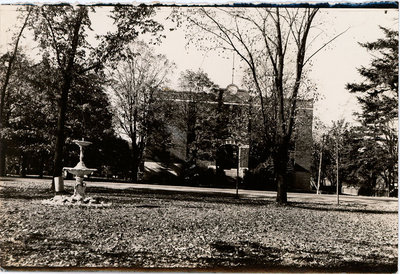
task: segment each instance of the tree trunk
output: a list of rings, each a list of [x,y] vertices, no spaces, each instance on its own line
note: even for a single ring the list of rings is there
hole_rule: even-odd
[[[132,143],[132,149],[131,153],[132,157],[131,170],[131,177],[130,179],[132,183],[136,183],[138,182],[137,177],[138,179],[139,166],[140,164],[139,149],[136,143]],[[135,138],[136,140],[136,137]]]
[[[56,189],[55,188],[54,183],[54,177],[62,177],[62,171],[63,165],[62,160],[64,143],[65,143],[64,131],[65,121],[66,117],[65,116],[67,107],[68,95],[69,90],[71,85],[71,77],[67,76],[62,87],[62,92],[59,104],[58,117],[57,127],[56,144],[55,150],[54,167],[53,171],[52,190]]]
[[[286,204],[287,202],[287,182],[286,180],[287,176],[280,174],[278,174],[277,177],[277,195],[276,202],[279,204]]]
[[[195,157],[193,154],[193,144],[196,138],[196,134],[195,130],[197,114],[196,113],[196,106],[194,102],[189,102],[188,105],[187,129],[186,142],[186,159],[188,162],[195,161]]]
[[[39,178],[43,178],[44,164],[44,153],[41,153],[40,156],[39,172]]]
[[[52,186],[52,190],[56,189],[55,188],[55,182],[54,178],[58,177],[58,179],[61,185],[61,189],[63,189],[62,176],[62,167],[63,149],[65,142],[64,130],[65,122],[66,117],[65,116],[67,107],[68,95],[72,83],[73,77],[74,63],[76,52],[78,47],[79,39],[79,32],[81,28],[84,12],[85,7],[80,7],[79,13],[78,13],[74,27],[73,37],[72,38],[70,55],[68,57],[68,62],[64,71],[63,68],[59,68],[63,71],[63,82],[59,104],[57,127],[56,145],[55,152],[53,175]]]
[[[26,178],[26,166],[27,162],[26,160],[26,156],[24,153],[21,157],[21,163],[20,176],[24,178],[25,176]]]
[[[6,141],[0,138],[0,176],[6,176],[6,160],[7,146]]]
[[[138,178],[139,165],[137,161],[135,159],[132,164],[132,174],[131,181],[132,183],[136,183],[138,182],[137,178]]]
[[[137,183],[138,181],[139,164],[139,161],[135,158],[137,158],[137,156],[135,152],[133,152],[133,158],[131,168],[131,182],[133,183]]]
[[[277,156],[276,154],[275,156],[275,163],[274,165],[276,169],[277,191],[277,197],[276,199],[277,203],[282,204],[286,204],[287,202],[287,189],[289,176],[288,178],[287,173],[287,167],[289,158],[288,153],[288,145],[286,143],[279,145]]]

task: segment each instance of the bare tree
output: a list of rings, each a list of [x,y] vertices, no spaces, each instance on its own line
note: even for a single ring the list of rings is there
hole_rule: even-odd
[[[209,48],[233,51],[240,57],[250,71],[255,90],[260,100],[262,118],[266,137],[272,139],[275,146],[272,148],[276,177],[278,183],[277,202],[282,203],[287,203],[287,164],[289,160],[289,145],[292,138],[295,123],[296,107],[306,65],[315,54],[329,43],[327,43],[312,53],[308,55],[310,40],[310,30],[318,10],[313,8],[294,9],[282,8],[255,8],[251,9],[223,8],[202,8],[192,8],[186,13],[176,13],[187,18],[190,31],[195,34],[190,36],[192,40],[206,41],[203,45]],[[267,78],[272,84],[268,86],[262,85]],[[273,116],[273,124],[268,123],[268,116]],[[265,74],[268,70],[271,74]]]
[[[125,50],[125,54],[126,58],[118,63],[114,69],[109,70],[110,84],[110,95],[111,103],[114,113],[117,127],[122,135],[126,136],[129,140],[131,144],[131,149],[132,163],[131,167],[132,175],[132,181],[136,182],[140,164],[142,161],[144,152],[155,117],[157,108],[157,104],[155,96],[156,92],[160,90],[167,80],[167,75],[171,72],[175,65],[171,62],[163,55],[159,54],[155,54],[153,49],[148,46],[143,42],[137,42]]]

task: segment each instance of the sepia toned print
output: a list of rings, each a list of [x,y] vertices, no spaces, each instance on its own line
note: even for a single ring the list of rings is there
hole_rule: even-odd
[[[396,272],[398,259],[398,4],[378,2],[372,5],[362,4],[302,5],[284,4],[199,6],[123,5],[0,5],[0,217],[0,266],[6,270],[86,271],[97,270],[140,271],[269,272]]]

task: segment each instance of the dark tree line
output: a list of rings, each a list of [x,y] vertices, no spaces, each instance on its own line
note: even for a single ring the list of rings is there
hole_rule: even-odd
[[[25,17],[22,25],[18,33],[15,38],[14,45],[12,52],[10,52],[2,56],[2,82],[0,94],[0,176],[5,176],[5,162],[7,150],[7,142],[5,138],[3,132],[8,123],[8,117],[6,113],[10,100],[9,84],[14,68],[14,64],[16,60],[18,53],[18,47],[24,31],[27,26],[32,12],[32,8],[28,8],[27,13]]]
[[[7,144],[7,172],[20,174],[24,176],[28,173],[38,174],[41,178],[44,174],[51,175],[53,170],[54,148],[56,139],[57,111],[57,92],[60,85],[58,79],[54,73],[54,68],[45,60],[40,63],[34,63],[25,56],[19,54],[14,66],[14,73],[9,85],[10,92],[5,111],[7,123],[3,129],[3,137]],[[117,137],[114,133],[112,122],[112,114],[109,110],[108,98],[102,86],[103,79],[101,75],[92,73],[75,79],[70,92],[70,104],[67,109],[65,125],[66,141],[63,157],[65,166],[74,166],[78,158],[78,150],[71,140],[83,138],[96,140],[92,147],[88,149],[87,158],[88,164],[98,168],[105,176],[104,167],[109,166],[118,174],[127,174],[127,168],[123,161],[129,161],[129,156],[125,152],[128,147],[128,143]]]
[[[8,143],[21,150],[21,173],[24,173],[26,160],[32,149],[41,150],[40,154],[44,157],[48,156],[43,152],[50,147],[54,148],[54,163],[51,169],[53,178],[60,178],[64,162],[68,162],[64,148],[67,143],[78,134],[81,138],[84,133],[100,140],[109,133],[104,131],[111,131],[111,115],[106,111],[107,99],[101,85],[102,81],[102,71],[107,62],[124,57],[119,55],[122,49],[129,43],[135,40],[139,34],[149,32],[156,35],[163,27],[151,18],[154,13],[154,8],[146,6],[115,6],[111,14],[111,18],[117,27],[114,32],[109,32],[103,36],[96,36],[98,47],[93,47],[88,37],[93,31],[91,23],[90,13],[94,13],[96,9],[86,6],[72,6],[68,5],[60,6],[45,5],[27,7],[28,11],[19,34],[15,42],[14,51],[3,56],[3,75],[5,79],[1,95],[1,161],[1,173],[5,172],[5,158],[8,153],[6,149]],[[17,71],[15,63],[18,52],[18,45],[24,29],[30,30],[41,51],[41,60],[36,64],[24,65],[21,71]],[[18,130],[27,132],[27,136],[19,134]],[[40,144],[47,144],[47,149],[41,149]],[[35,123],[39,124],[38,129],[35,133]],[[13,114],[22,116],[17,118],[11,117]],[[109,121],[98,121],[98,117],[104,119]],[[104,129],[93,129],[102,125]],[[32,62],[25,58],[24,62]],[[35,110],[39,111],[35,117]],[[12,81],[15,85],[13,90]],[[97,113],[102,111],[107,113]],[[30,123],[35,118],[34,123]]]

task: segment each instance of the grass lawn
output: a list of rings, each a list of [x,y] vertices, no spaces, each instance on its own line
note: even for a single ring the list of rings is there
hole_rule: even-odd
[[[53,206],[40,204],[43,200],[53,197],[47,189],[49,185],[32,180],[32,182],[5,181],[0,183],[0,266],[6,269],[64,267],[73,268],[120,268],[117,270],[154,270],[174,268],[183,271],[194,269],[203,271],[339,271],[392,272],[397,270],[398,251],[397,242],[398,218],[397,203],[384,201],[370,204],[344,203],[339,206],[312,201],[293,202],[285,206],[277,206],[272,199],[260,198],[245,198],[237,199],[227,194],[188,193],[133,189],[123,190],[89,187],[87,191],[89,195],[113,204],[106,208],[68,206]]]

